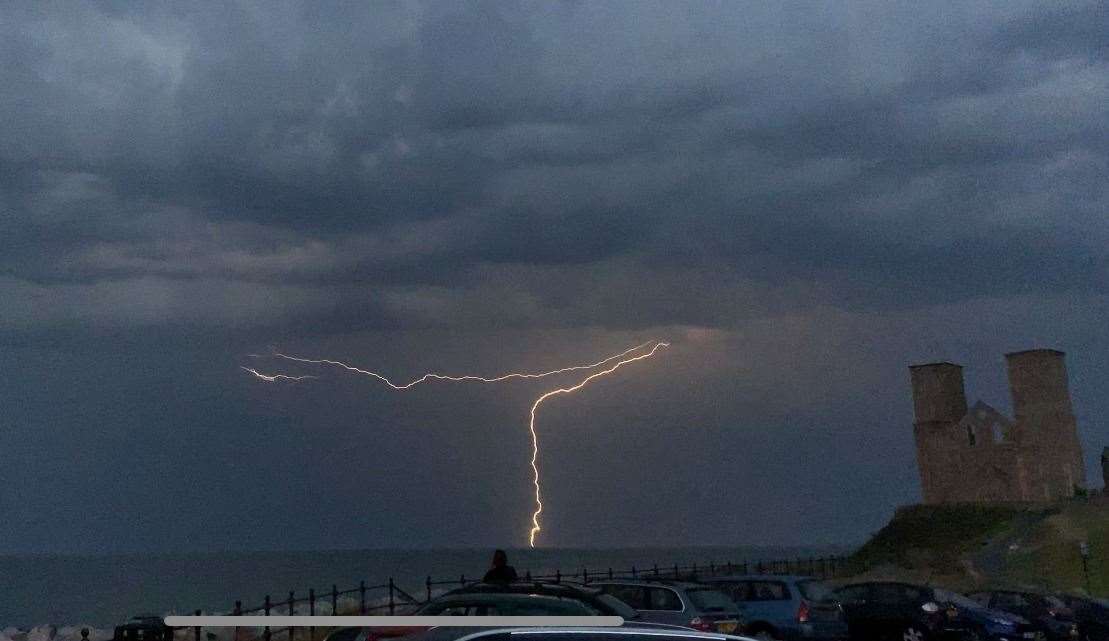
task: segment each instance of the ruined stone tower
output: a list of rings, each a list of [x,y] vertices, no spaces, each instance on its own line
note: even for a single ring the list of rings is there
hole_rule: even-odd
[[[1072,496],[1076,487],[1085,485],[1085,469],[1070,398],[1063,352],[1039,349],[1006,354],[1014,414],[1013,421],[980,400],[968,410],[961,365],[945,362],[910,366],[915,415],[914,430],[924,503],[1003,501],[1045,501]]]

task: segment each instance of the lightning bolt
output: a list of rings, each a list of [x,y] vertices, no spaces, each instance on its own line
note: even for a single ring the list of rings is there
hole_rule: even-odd
[[[262,380],[269,382],[274,382],[281,380],[297,381],[318,378],[315,376],[293,376],[282,374],[265,374],[251,368],[240,366],[240,368],[250,373],[254,376]]]
[[[574,385],[555,389],[544,393],[534,401],[530,411],[529,426],[533,449],[530,464],[532,468],[536,508],[532,515],[529,536],[529,546],[534,548],[536,535],[541,531],[539,516],[543,511],[538,463],[539,448],[536,427],[536,416],[539,406],[547,399],[558,395],[571,394],[583,388],[595,379],[609,375],[625,365],[652,357],[661,349],[669,347],[670,343],[659,341],[648,341],[594,363],[566,367],[543,372],[531,373],[514,372],[493,377],[485,377],[474,375],[448,375],[436,373],[428,373],[406,383],[398,384],[379,373],[359,368],[340,361],[329,359],[311,359],[293,356],[274,351],[273,357],[301,363],[335,366],[357,374],[376,378],[394,390],[403,391],[419,384],[433,380],[492,383],[513,379],[537,379],[574,371],[587,370],[609,365],[606,369],[593,373]],[[269,382],[280,380],[298,381],[317,377],[311,376],[293,376],[282,374],[266,374],[249,367],[240,367],[257,378]],[[653,344],[653,347],[647,352],[634,356],[628,356]],[[252,353],[250,357],[262,357]]]
[[[430,380],[440,380],[456,382],[471,381],[475,382],[492,383],[513,379],[531,379],[548,377],[554,375],[574,371],[592,369],[606,364],[650,345],[653,341],[648,341],[602,360],[594,363],[567,367],[539,373],[509,373],[494,377],[485,377],[473,375],[464,375],[460,376],[429,373],[403,384],[396,384],[382,374],[353,366],[339,361],[328,359],[311,359],[287,355],[276,351],[271,355],[274,357],[302,363],[330,365],[342,368],[351,372],[376,378],[395,390],[406,390],[412,387]]]
[[[660,349],[669,347],[669,343],[657,342],[649,352],[620,361],[608,368],[590,375],[575,385],[550,391],[543,394],[533,403],[530,412],[529,429],[532,439],[533,451],[530,463],[534,474],[535,497],[536,509],[532,516],[532,525],[529,535],[529,546],[535,548],[535,537],[541,530],[538,518],[542,511],[543,507],[540,494],[539,470],[537,465],[538,451],[538,438],[535,426],[537,410],[544,401],[556,395],[570,394],[583,388],[595,379],[611,374],[624,365],[651,357]]]

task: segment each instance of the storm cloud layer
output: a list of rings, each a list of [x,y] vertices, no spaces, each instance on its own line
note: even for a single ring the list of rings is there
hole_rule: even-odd
[[[248,354],[276,345],[413,374],[432,369],[499,371],[522,363],[538,369],[591,359],[653,337],[676,341],[673,357],[588,396],[562,420],[579,426],[552,437],[552,511],[572,523],[552,528],[550,544],[855,541],[879,525],[895,504],[917,500],[906,373],[909,362],[950,358],[969,365],[970,388],[1004,409],[1001,352],[1042,345],[1068,350],[1076,407],[1091,466],[1105,436],[1106,311],[1109,311],[1109,22],[1104,2],[584,3],[364,3],[336,8],[309,3],[23,5],[6,9],[0,26],[0,507],[23,517],[0,525],[8,549],[162,549],[171,548],[483,544],[516,539],[526,505],[519,408],[526,407],[531,387],[493,395],[450,390],[452,404],[471,405],[462,416],[421,416],[443,400],[379,397],[379,391],[319,385],[259,391],[234,368]],[[406,441],[425,463],[392,470],[441,513],[480,514],[459,530],[441,530],[388,497],[402,490],[361,470],[392,462]],[[243,504],[284,506],[296,518],[271,521],[235,511]],[[660,475],[677,480],[655,490],[679,506],[670,516],[652,513],[658,497],[646,488]],[[715,522],[689,526],[691,516],[723,503],[733,506]],[[440,486],[465,461],[473,491]],[[491,430],[505,440],[504,460],[489,463]],[[451,441],[454,455],[426,446],[449,433],[470,435]],[[170,524],[169,513],[191,513],[189,524]],[[66,523],[86,522],[86,534],[66,532]]]

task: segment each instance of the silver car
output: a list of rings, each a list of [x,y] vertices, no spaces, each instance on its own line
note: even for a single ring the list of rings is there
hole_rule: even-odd
[[[590,587],[600,589],[603,593],[612,595],[636,609],[644,621],[684,626],[703,632],[718,632],[728,634],[742,632],[745,624],[738,606],[730,597],[716,588],[695,583],[676,581],[610,580],[589,583]]]

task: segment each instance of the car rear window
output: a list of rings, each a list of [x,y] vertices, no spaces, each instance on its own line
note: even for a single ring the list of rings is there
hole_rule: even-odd
[[[610,608],[614,614],[620,616],[625,619],[636,619],[640,614],[628,604],[616,597],[606,593],[597,595],[597,599]]]
[[[737,609],[735,603],[725,594],[715,589],[704,588],[688,590],[687,594],[690,600],[697,609],[704,611],[729,611]]]
[[[715,581],[711,583],[716,589],[731,597],[733,601],[738,602],[745,601],[750,599],[750,586],[747,582],[721,581]]]
[[[820,581],[816,580],[806,580],[804,581],[799,581],[796,585],[802,597],[807,600],[815,602],[820,602],[829,601],[834,599],[831,589],[827,585]]]
[[[754,601],[769,601],[790,600],[791,598],[788,588],[782,581],[754,581],[749,584],[749,591],[747,596],[747,600]]]
[[[673,590],[666,588],[650,588],[648,591],[648,609],[662,611],[681,611],[683,607],[681,600]]]
[[[638,610],[644,610],[648,607],[645,590],[641,586],[617,584],[608,584],[601,586],[597,586],[606,594],[608,594],[622,601],[631,607]]]

